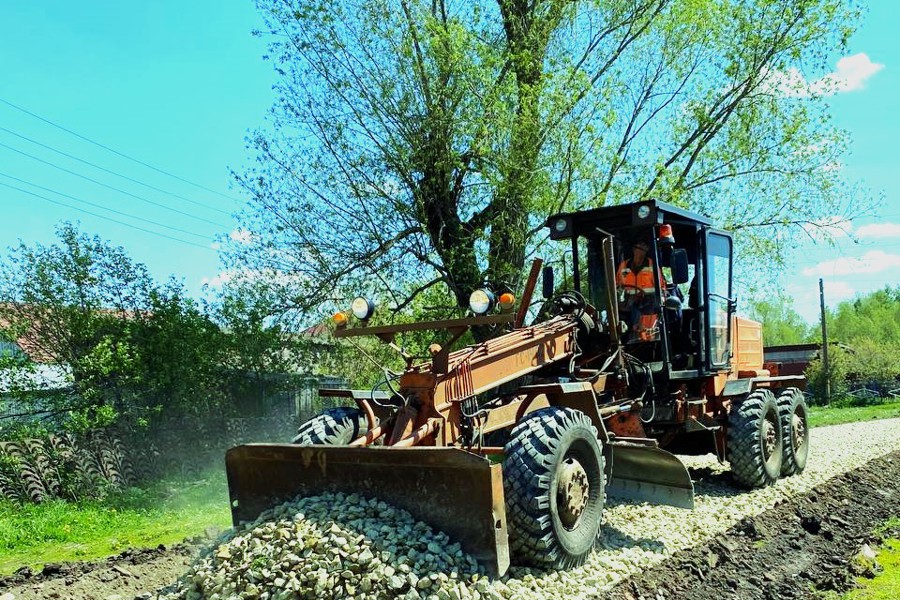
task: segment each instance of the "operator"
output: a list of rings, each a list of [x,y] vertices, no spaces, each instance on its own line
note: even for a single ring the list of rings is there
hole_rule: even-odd
[[[632,245],[632,257],[621,262],[618,268],[616,278],[617,285],[623,288],[626,296],[642,294],[647,295],[654,295],[656,290],[654,279],[653,261],[648,257],[649,246],[647,242],[638,240]],[[664,282],[661,271],[659,275],[659,282]]]
[[[625,294],[625,309],[629,311],[628,325],[630,330],[635,333],[643,315],[650,315],[656,313],[656,285],[654,281],[654,270],[658,273],[661,289],[665,292],[665,281],[662,274],[658,269],[654,269],[653,261],[649,258],[648,253],[650,247],[647,242],[638,239],[632,246],[632,255],[630,259],[623,260],[617,269],[616,282]]]

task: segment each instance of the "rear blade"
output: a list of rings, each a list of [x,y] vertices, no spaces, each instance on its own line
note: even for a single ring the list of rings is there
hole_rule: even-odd
[[[619,442],[611,442],[605,447],[609,450],[608,462],[610,473],[607,489],[608,495],[636,501],[670,505],[690,509],[694,507],[694,493],[692,481],[685,465],[673,454],[655,447]]]
[[[230,449],[225,456],[233,523],[255,520],[262,512],[297,496],[313,496],[328,492],[356,493],[366,497],[374,497],[410,512],[414,517],[446,533],[495,576],[504,574],[510,564],[501,468],[480,456],[457,449],[416,447],[406,448],[376,447],[304,446],[288,444],[247,444]]]

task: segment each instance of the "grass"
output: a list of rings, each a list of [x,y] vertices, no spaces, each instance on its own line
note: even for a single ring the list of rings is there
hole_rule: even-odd
[[[820,407],[814,406],[809,408],[809,422],[811,427],[823,426],[862,421],[900,417],[900,402],[888,403],[854,407]]]
[[[884,541],[879,548],[877,559],[883,570],[872,579],[858,578],[857,583],[860,587],[846,594],[845,600],[895,600],[900,597],[900,539],[892,538]]]
[[[160,481],[144,489],[132,488],[110,495],[102,500],[87,500],[76,502],[57,500],[39,504],[17,504],[0,501],[0,575],[8,574],[25,565],[39,567],[47,563],[74,560],[94,560],[112,555],[131,547],[154,547],[160,544],[172,544],[203,533],[210,527],[222,529],[230,527],[230,514],[224,473],[218,470],[193,478],[179,478]]]

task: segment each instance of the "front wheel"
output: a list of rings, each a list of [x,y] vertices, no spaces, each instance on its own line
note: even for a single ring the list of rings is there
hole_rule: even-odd
[[[569,408],[549,407],[529,414],[514,427],[510,440],[505,447],[504,484],[512,557],[516,563],[544,568],[565,569],[582,564],[587,558],[599,533],[605,499],[604,461],[596,431],[585,413]]]
[[[734,478],[741,485],[751,488],[762,487],[774,483],[781,474],[783,458],[783,440],[780,416],[775,398],[769,389],[757,389],[733,405],[730,410],[727,443],[728,456]]]
[[[293,444],[310,445],[316,444],[325,445],[346,445],[362,435],[367,431],[367,421],[364,412],[357,408],[345,407],[329,408],[301,425],[296,436],[292,440]]]

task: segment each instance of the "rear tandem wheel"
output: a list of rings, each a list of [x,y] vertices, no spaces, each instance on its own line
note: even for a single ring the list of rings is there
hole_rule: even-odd
[[[604,460],[595,428],[586,414],[570,408],[548,407],[529,414],[516,425],[505,448],[504,473],[504,486],[512,559],[516,563],[545,568],[565,569],[580,565],[587,559],[599,534],[605,497]]]
[[[809,447],[809,430],[806,401],[800,389],[791,387],[781,392],[777,399],[777,403],[781,419],[784,455],[781,471],[782,477],[802,473],[806,466]]]

